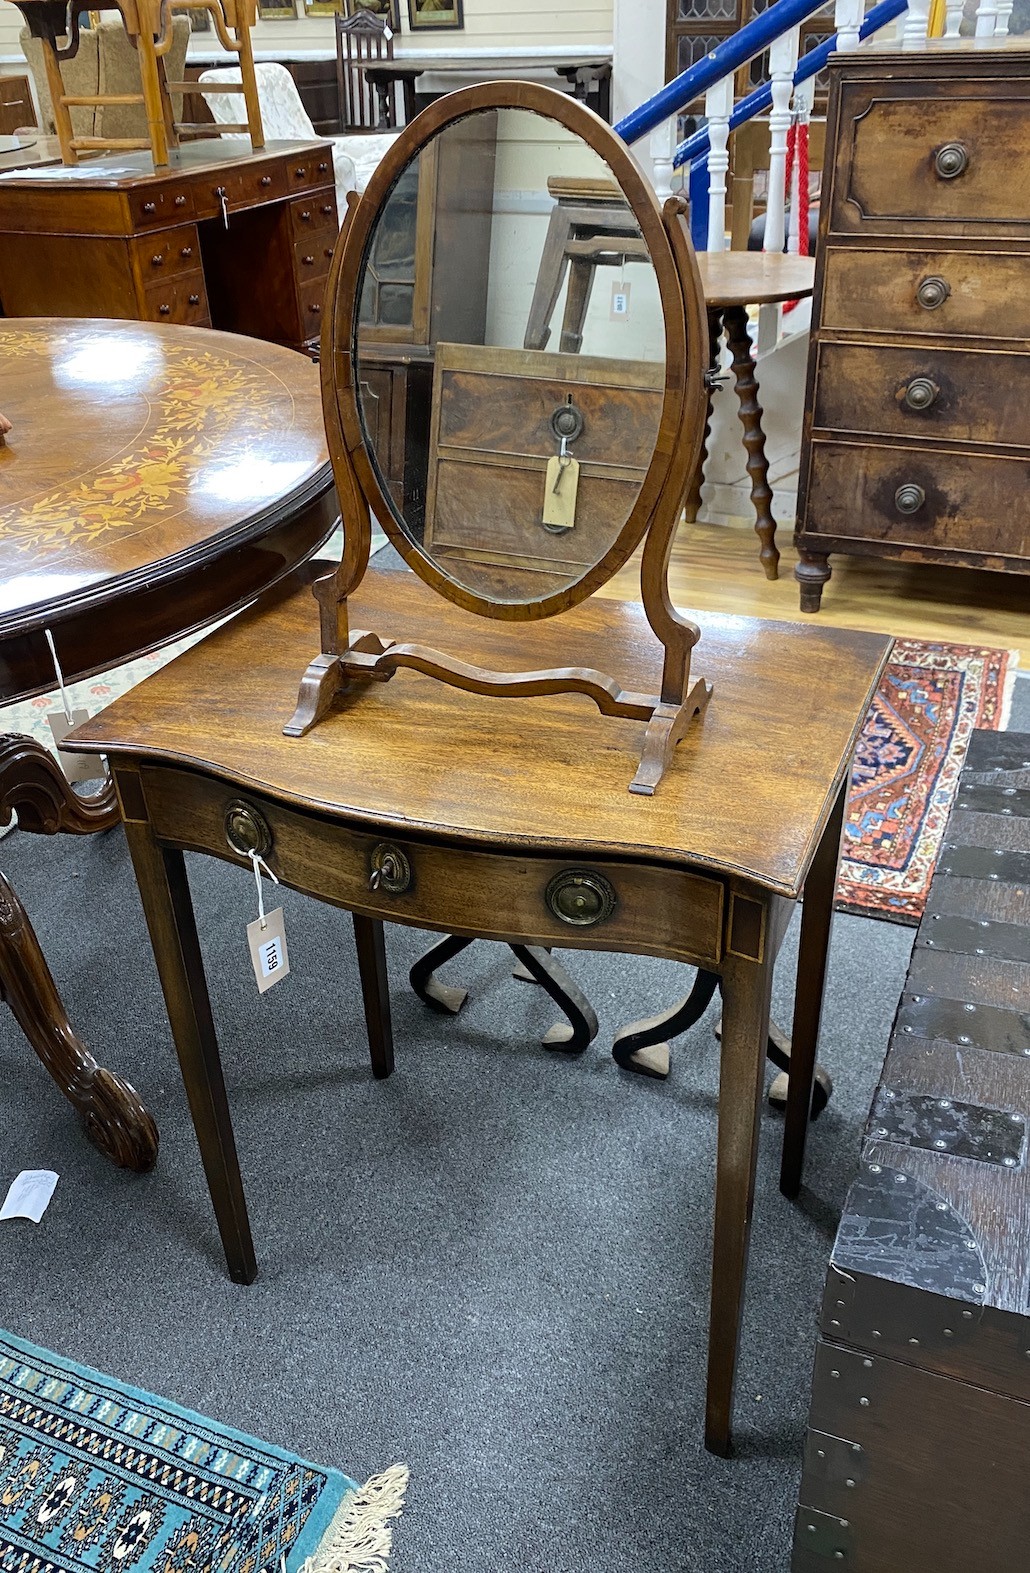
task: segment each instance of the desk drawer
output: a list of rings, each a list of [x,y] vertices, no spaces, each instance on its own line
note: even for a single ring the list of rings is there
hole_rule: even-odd
[[[185,771],[143,766],[140,774],[147,810],[158,838],[247,864],[227,840],[227,826],[234,826],[238,841],[257,830],[266,839],[262,854],[281,880],[346,908],[391,921],[449,931],[563,946],[646,953],[715,964],[722,956],[723,888],[721,881],[690,872],[600,859],[571,859],[497,854],[414,839],[399,832],[374,833],[289,809],[267,799]],[[370,888],[377,863],[383,865],[377,888]]]
[[[866,330],[882,336],[927,334],[1030,340],[1030,294],[1027,290],[1027,260],[1025,254],[938,250],[869,250],[851,246],[828,247],[825,259],[821,322],[825,329]]]
[[[145,286],[158,283],[170,275],[196,271],[200,266],[201,256],[196,226],[188,225],[134,240],[131,245],[139,270],[139,274]]]
[[[1030,514],[1018,504],[1030,484],[1030,460],[962,455],[924,446],[918,448],[871,442],[849,444],[816,440],[811,445],[802,542],[817,551],[821,535],[843,541],[884,541],[900,546],[983,555],[978,566],[1000,568],[1009,566],[1030,572]]]
[[[964,234],[992,234],[1000,227],[1030,235],[1030,212],[1022,196],[1030,186],[1030,103],[1011,83],[999,84],[997,90],[962,96],[953,91],[942,92],[938,83],[924,82],[881,90],[849,85],[843,90],[841,123],[842,145],[831,208],[831,230],[891,229],[894,233],[946,227]]]
[[[307,283],[298,280],[298,290],[301,324],[301,336],[304,341],[317,335],[321,332],[322,313],[326,282],[323,277]]]
[[[194,218],[195,214],[192,188],[186,182],[163,185],[156,183],[149,186],[144,186],[137,190],[129,190],[128,202],[133,230],[155,227],[168,227]]]
[[[290,203],[291,221],[295,238],[302,240],[311,235],[313,231],[327,228],[332,232],[334,241],[338,229],[336,203],[326,192],[315,192],[310,196],[300,197]]]
[[[332,185],[334,178],[332,158],[330,148],[320,147],[307,152],[292,156],[286,160],[287,181],[289,189],[296,192]]]
[[[197,271],[150,285],[145,291],[146,304],[144,316],[146,320],[198,325],[210,325],[209,309],[203,272]]]
[[[296,241],[294,247],[295,271],[297,279],[302,284],[314,279],[324,279],[328,273],[337,234],[331,230],[322,230]]]
[[[881,347],[825,342],[819,348],[818,377],[813,426],[822,429],[1030,448],[1030,355],[1001,351],[931,349],[905,346]]]

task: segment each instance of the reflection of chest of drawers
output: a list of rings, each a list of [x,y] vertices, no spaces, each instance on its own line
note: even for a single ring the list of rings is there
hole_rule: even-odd
[[[246,141],[213,139],[184,147],[169,166],[155,172],[147,154],[116,154],[68,168],[25,169],[0,180],[0,301],[6,316],[107,317],[211,326],[300,347],[319,337],[322,296],[338,226],[331,148],[319,143],[271,143],[255,153]]]
[[[957,48],[940,42],[925,53],[865,53],[835,57],[826,145],[837,149],[823,197],[796,538],[802,610],[817,611],[831,552],[859,553],[1030,574],[1030,514],[1025,505],[1030,453],[1030,52],[1007,44],[976,47],[964,39]]]

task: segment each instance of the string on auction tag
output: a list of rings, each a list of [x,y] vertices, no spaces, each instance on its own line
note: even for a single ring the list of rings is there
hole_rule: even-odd
[[[61,750],[60,745],[70,730],[88,720],[88,711],[84,708],[72,708],[51,629],[47,628],[44,633],[51,655],[60,696],[62,709],[49,711],[47,719],[58,753],[58,761],[69,783],[91,780],[103,775],[103,765],[96,755],[67,753]]]
[[[247,939],[259,993],[264,993],[290,971],[283,911],[281,906],[266,914],[263,897],[262,874],[266,874],[275,884],[280,881],[258,852],[252,850],[249,854],[256,882],[258,917],[247,926]]]
[[[630,286],[625,279],[626,256],[621,256],[618,280],[612,284],[609,318],[613,321],[625,320],[629,316],[630,302]]]
[[[70,728],[72,724],[73,712],[67,692],[62,669],[60,664],[51,630],[48,628],[43,631],[50,650],[63,708]]]
[[[258,911],[258,920],[262,931],[266,928],[266,917],[263,898],[262,871],[278,885],[279,880],[261,856],[256,850],[252,850],[248,853],[251,860],[256,883]]]

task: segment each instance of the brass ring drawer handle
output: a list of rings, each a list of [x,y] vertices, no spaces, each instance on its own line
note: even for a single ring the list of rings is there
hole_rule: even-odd
[[[918,413],[928,410],[935,404],[940,392],[939,387],[928,377],[920,376],[912,379],[904,389],[903,403],[909,409]]]
[[[264,858],[270,852],[272,845],[272,833],[264,817],[245,800],[232,800],[227,804],[224,814],[224,827],[227,842],[230,848],[241,856],[249,858],[252,852]]]
[[[617,902],[616,890],[605,877],[593,871],[571,869],[561,871],[550,880],[545,893],[545,900],[552,914],[561,921],[572,926],[592,926],[606,920],[611,914]]]
[[[391,894],[402,894],[411,886],[412,873],[409,859],[400,848],[388,843],[380,843],[373,849],[370,860],[369,890],[373,891],[382,890]]]
[[[919,305],[928,311],[937,309],[943,304],[951,293],[949,284],[941,276],[932,275],[924,278],[917,287],[916,298]]]
[[[969,164],[969,151],[962,143],[947,143],[937,150],[934,159],[936,173],[941,179],[950,180],[962,176]]]
[[[894,501],[899,512],[906,515],[914,514],[922,507],[926,499],[925,489],[914,483],[906,483],[896,489]]]

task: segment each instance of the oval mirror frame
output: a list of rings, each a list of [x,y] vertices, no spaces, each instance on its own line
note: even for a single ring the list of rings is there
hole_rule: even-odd
[[[547,618],[585,600],[612,577],[630,557],[661,509],[669,481],[677,492],[668,521],[669,542],[682,501],[684,467],[676,445],[697,446],[694,424],[708,351],[704,339],[704,302],[696,264],[679,212],[674,221],[685,233],[674,249],[657,197],[638,169],[625,144],[600,117],[573,97],[541,85],[518,81],[498,81],[453,91],[419,113],[402,131],[374,173],[364,193],[350,203],[329,275],[322,340],[323,402],[339,492],[345,505],[356,481],[363,500],[408,565],[430,587],[461,608],[498,620],[523,621]],[[558,124],[581,139],[607,164],[638,223],[655,271],[664,320],[666,347],[662,409],[655,444],[637,497],[614,543],[578,579],[537,600],[491,600],[451,578],[400,526],[371,452],[359,408],[356,357],[357,318],[365,258],[381,212],[399,178],[415,156],[449,126],[480,110],[524,109]],[[345,557],[361,575],[362,570],[345,540]],[[342,435],[346,453],[337,453],[333,427]]]

